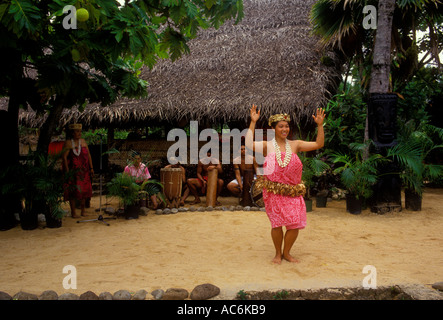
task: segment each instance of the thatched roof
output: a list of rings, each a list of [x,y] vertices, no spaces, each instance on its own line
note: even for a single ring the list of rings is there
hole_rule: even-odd
[[[190,41],[189,45],[191,53],[173,63],[168,60],[159,61],[152,70],[144,69],[141,77],[149,82],[148,99],[121,99],[109,107],[89,105],[83,113],[73,110],[67,110],[63,113],[61,125],[76,121],[81,122],[87,126],[100,126],[113,125],[119,127],[131,124],[140,124],[150,122],[166,121],[174,123],[193,120],[220,123],[234,121],[248,121],[249,109],[253,103],[261,107],[263,120],[273,113],[289,113],[296,121],[312,114],[315,108],[325,104],[329,96],[328,89],[337,71],[334,67],[322,65],[321,58],[324,54],[317,45],[318,41],[311,33],[309,18],[311,8],[316,0],[244,0],[245,17],[238,25],[228,22],[217,30],[211,29],[202,31],[197,38]],[[33,113],[21,113],[21,123],[28,126],[39,126],[43,119],[36,119]]]

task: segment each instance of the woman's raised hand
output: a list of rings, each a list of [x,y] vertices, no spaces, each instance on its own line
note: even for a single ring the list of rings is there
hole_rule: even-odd
[[[251,109],[250,110],[251,121],[255,122],[258,121],[260,114],[260,110],[257,110],[257,106],[253,104]]]
[[[317,124],[318,125],[322,125],[324,121],[325,118],[325,114],[323,108],[317,108],[317,114],[312,116],[314,120]]]

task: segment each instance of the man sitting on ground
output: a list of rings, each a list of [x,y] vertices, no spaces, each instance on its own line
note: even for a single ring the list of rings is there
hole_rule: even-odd
[[[198,162],[197,171],[197,178],[190,178],[187,180],[187,184],[192,195],[194,195],[194,201],[190,204],[196,204],[201,202],[199,195],[199,191],[205,195],[207,186],[209,171],[212,170],[218,170],[218,177],[222,172],[222,167],[220,162],[215,158],[211,157],[211,153],[209,150],[207,153],[207,157],[203,159]],[[224,182],[221,178],[218,178],[217,185],[217,199],[222,189]],[[221,205],[220,202],[216,201],[216,205]],[[183,198],[183,204],[187,196]]]
[[[246,152],[245,145],[242,145],[240,151],[241,155],[233,160],[233,165],[235,176],[236,178],[230,182],[227,186],[228,189],[234,196],[239,197],[243,192],[243,179],[245,170],[253,170],[254,174],[254,179],[257,172],[258,165],[255,158],[251,155],[246,156]]]

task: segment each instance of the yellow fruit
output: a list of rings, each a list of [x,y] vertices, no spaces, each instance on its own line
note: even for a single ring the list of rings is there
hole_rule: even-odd
[[[86,9],[82,8],[81,8],[76,11],[76,17],[78,21],[82,22],[87,21],[89,17],[89,13]]]
[[[80,52],[76,49],[72,49],[74,50],[71,50],[72,59],[76,62],[78,62],[81,58]]]

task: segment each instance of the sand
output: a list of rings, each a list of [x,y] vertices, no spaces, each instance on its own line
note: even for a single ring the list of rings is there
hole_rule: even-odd
[[[344,200],[327,202],[327,208],[316,208],[308,214],[307,227],[301,231],[291,253],[301,262],[295,264],[284,261],[279,266],[271,263],[274,253],[268,218],[264,212],[231,211],[183,212],[171,215],[156,215],[152,212],[135,220],[118,219],[109,221],[110,227],[98,222],[77,223],[76,219],[65,217],[61,228],[55,229],[44,228],[44,223],[37,229],[30,231],[22,230],[20,226],[0,233],[1,252],[0,271],[0,290],[12,295],[22,290],[39,295],[45,290],[54,290],[59,294],[70,291],[79,295],[89,290],[98,294],[105,291],[113,292],[123,289],[133,292],[142,289],[150,292],[156,289],[184,288],[190,291],[198,284],[211,283],[221,288],[221,298],[232,298],[240,290],[306,289],[310,288],[360,286],[366,275],[361,272],[367,264],[376,267],[378,287],[399,284],[431,284],[443,280],[443,189],[427,189],[424,195],[422,211],[416,212],[403,209],[400,213],[377,215],[365,209],[359,216],[346,213]],[[74,275],[71,271],[63,274],[63,268],[68,265],[75,266],[77,289],[65,289],[62,284],[65,277]],[[90,218],[96,218],[95,210],[99,205],[99,197],[94,197],[88,212]],[[238,200],[234,198],[219,198],[223,205],[237,204]],[[102,203],[107,201],[103,196]]]

